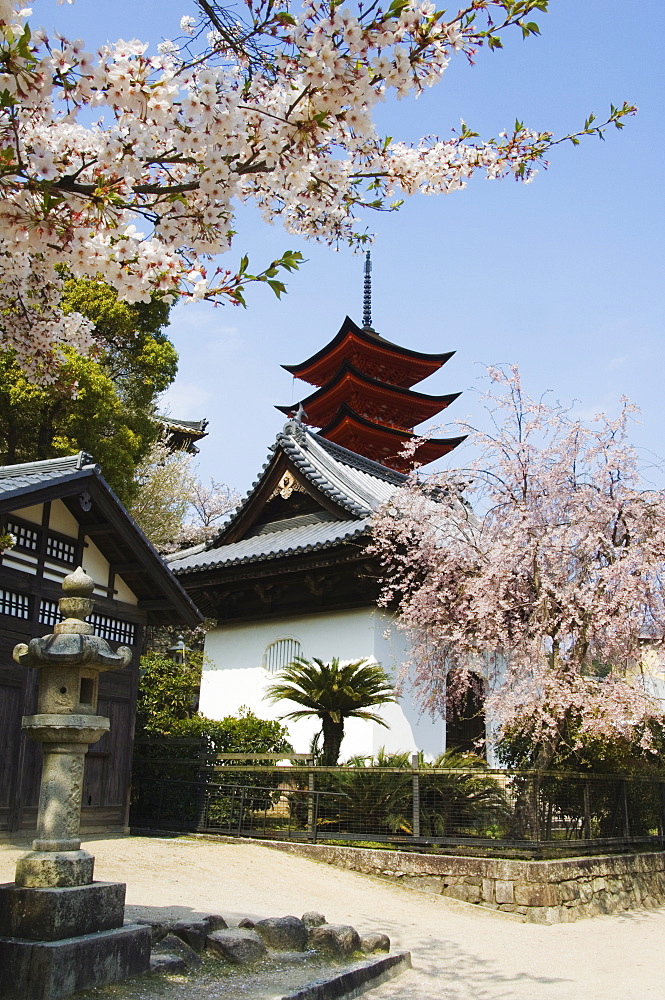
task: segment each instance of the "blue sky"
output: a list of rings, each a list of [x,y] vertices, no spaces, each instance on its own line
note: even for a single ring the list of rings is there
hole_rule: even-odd
[[[537,396],[548,390],[586,417],[600,410],[614,412],[623,393],[643,409],[633,435],[647,467],[665,453],[663,434],[665,200],[663,192],[665,76],[661,42],[665,28],[665,5],[659,0],[552,0],[550,14],[538,18],[543,36],[523,42],[517,33],[506,38],[502,52],[481,53],[475,68],[454,60],[442,84],[416,101],[388,102],[380,108],[380,129],[397,139],[414,140],[427,133],[446,137],[461,117],[486,138],[521,119],[529,126],[562,134],[579,128],[590,110],[600,115],[626,99],[641,109],[621,133],[612,129],[604,143],[590,138],[574,149],[569,143],[552,151],[550,168],[529,185],[475,179],[465,191],[442,197],[414,196],[397,214],[366,216],[367,230],[374,233],[373,316],[375,328],[387,338],[419,351],[457,350],[453,360],[418,388],[435,394],[464,390],[448,415],[478,423],[483,419],[477,393],[484,364],[518,363],[527,390]],[[170,332],[181,358],[178,378],[164,401],[174,417],[210,419],[209,436],[201,446],[200,471],[245,491],[257,474],[283,418],[272,405],[289,403],[310,391],[279,367],[308,358],[336,333],[346,313],[359,322],[362,314],[362,257],[294,239],[279,228],[266,227],[251,210],[241,210],[235,248],[259,267],[288,248],[303,250],[309,262],[288,281],[289,293],[280,303],[265,288],[250,289],[247,310],[201,304],[175,308]],[[177,34],[180,15],[195,12],[187,0],[115,0],[114,4],[79,0],[72,6],[57,6],[55,0],[36,0],[32,20],[95,45],[107,39],[137,37],[154,43]],[[652,468],[653,481],[664,483],[663,472]],[[452,464],[465,462],[458,451]]]

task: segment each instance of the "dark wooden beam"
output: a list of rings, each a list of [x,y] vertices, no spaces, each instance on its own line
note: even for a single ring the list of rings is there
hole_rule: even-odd
[[[116,574],[123,575],[129,573],[145,572],[145,570],[142,564],[136,560],[132,562],[120,563],[112,563],[111,566],[112,571]]]
[[[82,530],[84,535],[91,536],[106,535],[115,533],[116,529],[108,522],[101,522],[99,523],[94,523],[90,524],[82,523]]]

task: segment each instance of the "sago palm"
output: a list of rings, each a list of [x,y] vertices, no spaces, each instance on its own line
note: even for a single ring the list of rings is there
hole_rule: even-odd
[[[337,765],[344,732],[345,719],[353,717],[373,721],[387,727],[381,717],[367,708],[395,701],[393,683],[379,664],[364,659],[341,665],[338,657],[327,663],[317,658],[296,657],[281,673],[277,682],[271,685],[267,692],[268,699],[275,703],[285,698],[303,707],[284,714],[282,718],[292,720],[316,715],[321,721],[323,740],[322,763],[326,766]]]

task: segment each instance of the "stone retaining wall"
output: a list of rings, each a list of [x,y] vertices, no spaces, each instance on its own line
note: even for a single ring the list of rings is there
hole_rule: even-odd
[[[521,916],[524,921],[547,924],[571,921],[587,917],[639,908],[665,905],[665,852],[586,857],[544,861],[525,861],[440,855],[358,848],[262,841],[266,846],[352,870],[381,876],[416,888]]]

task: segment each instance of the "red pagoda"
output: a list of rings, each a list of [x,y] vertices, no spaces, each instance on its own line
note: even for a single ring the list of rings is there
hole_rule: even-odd
[[[377,334],[371,326],[371,265],[368,252],[365,267],[364,325],[361,329],[347,315],[338,333],[326,346],[301,364],[282,366],[294,376],[318,388],[296,405],[276,407],[288,416],[298,409],[303,422],[318,428],[321,436],[356,453],[400,472],[409,472],[415,467],[435,461],[455,448],[465,437],[429,438],[419,445],[414,455],[408,458],[401,454],[408,442],[417,436],[412,432],[415,426],[439,413],[458,397],[459,393],[434,396],[415,391],[411,387],[442,367],[455,353],[423,354],[394,344]]]

